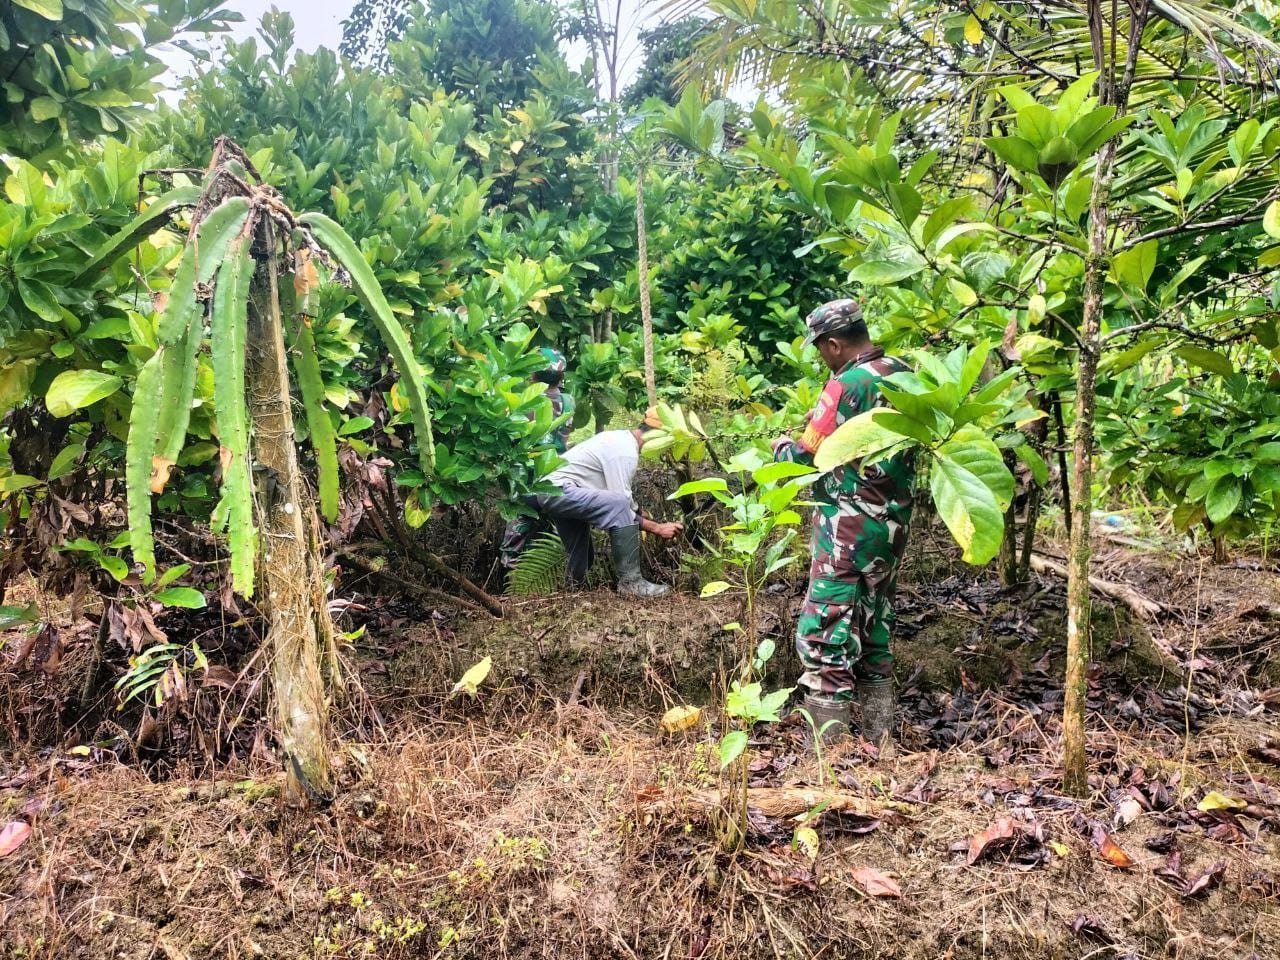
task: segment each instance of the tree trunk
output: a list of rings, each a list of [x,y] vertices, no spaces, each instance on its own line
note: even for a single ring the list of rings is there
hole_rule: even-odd
[[[259,575],[262,606],[268,621],[267,641],[277,721],[287,777],[285,798],[295,803],[328,800],[334,790],[329,748],[328,708],[321,671],[321,647],[333,634],[320,578],[320,559],[311,530],[318,529],[314,504],[302,480],[298,465],[276,270],[276,246],[270,221],[264,221],[254,252],[257,263],[248,298],[246,349],[247,400],[253,431],[253,452],[260,545]]]
[[[1015,477],[1015,491],[1004,518],[1004,532],[998,558],[998,573],[1002,586],[1007,588],[1015,586],[1019,583],[1019,548],[1017,514],[1017,465],[1012,455],[1007,452],[1004,457],[1006,466]]]
[[[650,406],[656,405],[657,401],[652,320],[648,273],[647,238],[644,191],[645,165],[642,159],[637,167],[636,188],[637,265],[643,335],[644,357],[644,373],[648,402]]]
[[[1087,700],[1087,667],[1090,655],[1090,578],[1092,494],[1092,465],[1096,403],[1096,381],[1102,345],[1103,286],[1109,265],[1108,231],[1110,190],[1117,144],[1113,137],[1098,152],[1089,210],[1089,230],[1083,287],[1083,307],[1078,350],[1076,398],[1073,429],[1073,504],[1068,556],[1067,619],[1067,654],[1063,726],[1064,790],[1080,797],[1089,791],[1085,736],[1085,715]],[[1115,105],[1118,115],[1125,111],[1146,21],[1146,5],[1141,1],[1130,8],[1128,49],[1124,75],[1117,80],[1114,62],[1107,63],[1108,48],[1114,57],[1116,22],[1109,22],[1100,0],[1090,0],[1088,11],[1096,64],[1100,71],[1100,103]],[[1103,35],[1109,26],[1111,37]]]

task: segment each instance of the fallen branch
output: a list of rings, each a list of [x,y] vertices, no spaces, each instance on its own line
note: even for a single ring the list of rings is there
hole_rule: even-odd
[[[843,791],[830,791],[819,788],[785,787],[757,787],[747,791],[747,808],[756,810],[768,817],[785,818],[804,814],[820,806],[825,810],[843,812],[877,818],[887,812],[909,813],[915,809],[909,804],[891,800],[874,801]],[[720,791],[712,789],[674,797],[640,798],[639,805],[642,811],[653,814],[664,813],[703,816],[722,808],[725,801]]]
[[[1161,604],[1148,598],[1129,585],[1105,580],[1090,575],[1089,582],[1091,589],[1104,596],[1124,603],[1142,620],[1152,620],[1164,613],[1166,608]],[[1067,566],[1035,553],[1031,558],[1031,569],[1038,574],[1052,574],[1064,579],[1068,577]]]
[[[384,564],[361,556],[347,549],[339,549],[335,553],[351,566],[361,571],[388,581],[406,592],[425,600],[438,603],[442,601],[454,604],[475,613],[486,613],[484,609],[467,599],[418,584],[391,573],[386,569]]]

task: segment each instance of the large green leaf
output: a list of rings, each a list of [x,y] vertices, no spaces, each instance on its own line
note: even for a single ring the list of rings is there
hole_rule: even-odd
[[[931,470],[930,489],[937,511],[963,551],[963,560],[975,564],[985,564],[998,553],[1003,536],[1004,515],[989,487],[971,471],[950,457],[939,452]]]
[[[1222,376],[1229,376],[1235,372],[1235,368],[1229,359],[1222,354],[1208,348],[1192,345],[1182,345],[1175,352],[1180,358],[1197,367]]]
[[[408,397],[419,445],[419,458],[423,471],[429,474],[434,472],[434,443],[422,372],[415,358],[408,338],[392,311],[372,270],[354,241],[335,221],[320,213],[309,213],[299,217],[299,223],[310,228],[324,247],[328,249],[351,275],[354,291],[369,312],[397,367],[400,386]]]
[[[1015,481],[997,444],[979,428],[971,425],[962,428],[949,440],[938,449],[937,453],[960,465],[979,478],[992,493],[1001,510],[1007,509],[1015,493]]]
[[[32,11],[49,21],[59,21],[63,19],[64,11],[62,0],[12,0],[16,5]],[[78,6],[72,9],[80,9]]]
[[[1238,478],[1228,475],[1218,479],[1210,489],[1205,501],[1205,509],[1209,520],[1216,524],[1220,523],[1231,517],[1240,504],[1242,493],[1241,483]]]
[[[883,452],[903,442],[903,435],[873,420],[872,416],[875,411],[867,411],[839,426],[819,447],[814,459],[818,470],[825,473],[852,461],[875,462]]]
[[[1155,239],[1145,241],[1119,253],[1113,258],[1111,272],[1113,279],[1120,284],[1141,292],[1145,291],[1156,265],[1159,243]]]
[[[89,406],[115,393],[122,384],[120,377],[99,371],[86,369],[66,371],[54,378],[47,391],[45,399],[47,408],[52,416],[61,418],[68,416],[75,411]]]

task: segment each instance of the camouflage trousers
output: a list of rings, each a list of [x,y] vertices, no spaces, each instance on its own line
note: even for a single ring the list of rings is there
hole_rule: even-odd
[[[906,546],[910,507],[896,509],[892,518],[882,505],[821,504],[814,512],[810,585],[797,623],[796,648],[805,670],[798,683],[809,692],[845,701],[853,697],[856,681],[891,678],[894,663],[889,641],[894,621],[893,605],[899,566]]]
[[[503,568],[509,570],[514,568],[518,559],[532,540],[540,534],[551,529],[549,522],[542,517],[523,514],[511,520],[506,526],[500,550],[500,561]]]

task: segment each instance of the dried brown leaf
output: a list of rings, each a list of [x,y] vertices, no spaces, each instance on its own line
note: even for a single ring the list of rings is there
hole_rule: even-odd
[[[880,871],[870,867],[859,867],[852,872],[852,878],[869,896],[883,898],[899,898],[903,895],[900,885],[890,877]]]
[[[1006,817],[997,818],[986,830],[972,836],[969,841],[967,860],[969,865],[973,865],[982,857],[1000,846],[1004,846],[1006,841],[1012,840],[1018,835],[1018,831],[1012,820]]]
[[[30,824],[22,820],[14,820],[5,825],[0,831],[0,858],[8,857],[26,842],[31,832]]]

